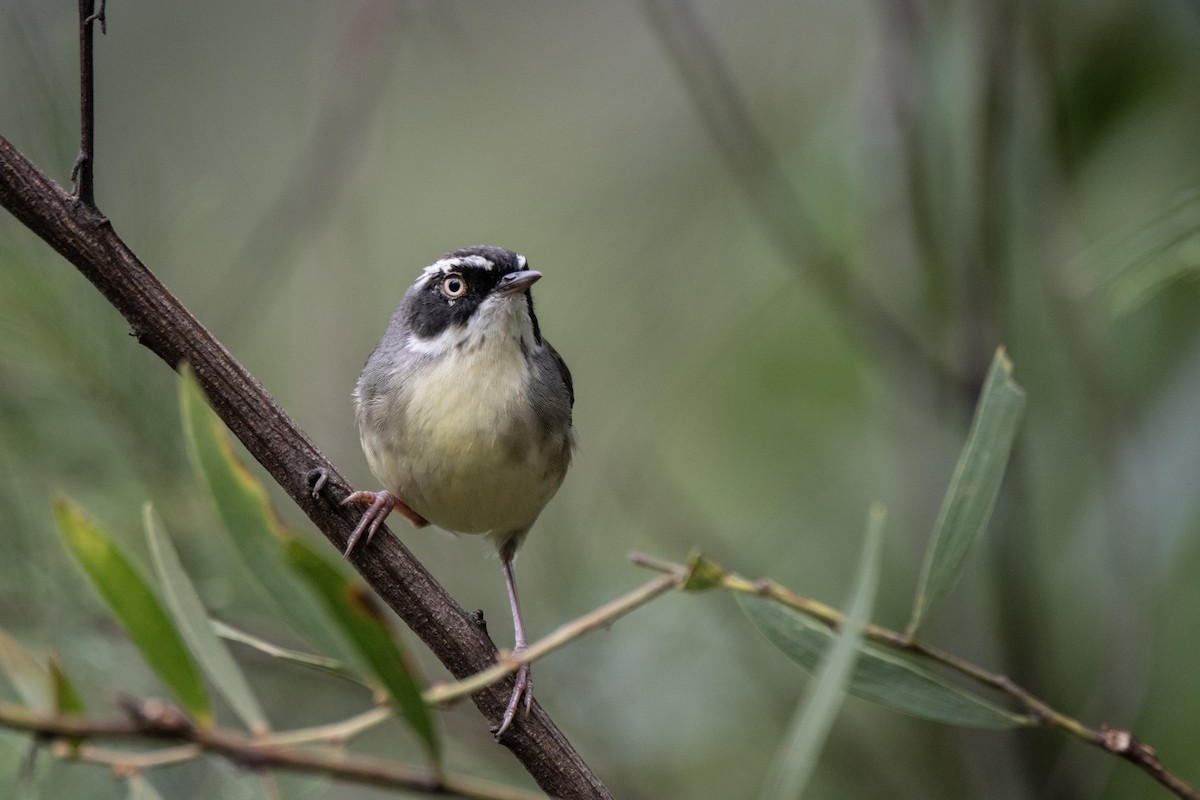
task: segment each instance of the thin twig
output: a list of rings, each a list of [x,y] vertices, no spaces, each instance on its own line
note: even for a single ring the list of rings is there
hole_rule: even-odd
[[[106,766],[119,775],[126,776],[159,768],[187,762],[195,759],[204,753],[204,748],[196,744],[186,744],[161,748],[145,752],[134,752],[110,749],[89,745],[79,745],[66,740],[57,740],[52,747],[53,754],[61,759]]]
[[[66,741],[156,739],[186,743],[152,753],[129,753],[89,746],[75,749],[69,745],[56,749],[58,756],[105,765],[124,775],[192,759],[205,752],[218,755],[237,765],[257,770],[280,769],[321,775],[348,782],[433,795],[488,800],[529,800],[543,796],[500,784],[462,776],[440,775],[430,770],[403,767],[360,756],[340,755],[287,747],[233,730],[195,727],[170,706],[155,700],[138,704],[126,720],[94,720],[76,716],[41,714],[10,704],[0,703],[0,727],[30,732],[41,738]]]
[[[366,731],[396,716],[392,707],[381,705],[359,714],[344,721],[285,732],[272,733],[262,736],[259,740],[278,746],[291,746],[316,742],[344,744]]]
[[[71,171],[73,194],[89,207],[95,208],[93,177],[94,145],[94,89],[93,48],[93,23],[98,19],[104,28],[104,0],[99,11],[94,13],[94,0],[78,0],[80,47],[80,149]]]
[[[917,655],[1007,696],[1023,709],[1030,724],[1059,729],[1132,763],[1183,800],[1200,800],[1200,792],[1163,767],[1153,750],[1128,732],[1110,728],[1094,729],[1057,710],[1008,678],[892,630],[871,624],[863,629],[863,638],[885,647]],[[814,618],[836,630],[843,622],[843,614],[830,606],[799,595],[770,579],[750,580],[731,572],[722,571],[719,586],[729,591],[766,597]],[[630,553],[630,560],[636,564],[674,577],[689,570],[686,566],[641,553]]]
[[[519,656],[505,651],[500,655],[500,663],[467,679],[452,683],[435,684],[422,694],[426,704],[437,705],[471,694],[515,672],[523,665],[539,659],[594,630],[609,626],[619,618],[672,589],[679,588],[686,575],[685,571],[657,578],[587,614],[561,626],[545,637],[531,645]]]

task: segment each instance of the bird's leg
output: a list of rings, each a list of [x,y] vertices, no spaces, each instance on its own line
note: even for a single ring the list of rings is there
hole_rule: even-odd
[[[369,504],[358,525],[348,539],[344,557],[348,557],[365,532],[367,545],[392,510],[396,510],[409,520],[414,526],[419,528],[428,525],[428,521],[415,512],[396,496],[386,491],[377,492],[355,491],[342,501],[342,505],[357,503]]]
[[[513,539],[501,546],[500,553],[513,619],[515,635],[515,642],[512,653],[517,655],[527,650],[527,640],[514,577],[513,564],[518,540]],[[516,673],[514,686],[500,726],[495,732],[495,737],[498,741],[514,720],[517,712],[523,702],[524,708],[523,715],[527,715],[531,709],[532,699],[532,682],[529,664],[523,664]]]

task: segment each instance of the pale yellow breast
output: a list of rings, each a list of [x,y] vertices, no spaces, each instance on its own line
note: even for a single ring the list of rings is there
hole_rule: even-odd
[[[433,363],[412,387],[407,425],[394,452],[402,453],[397,488],[412,508],[441,528],[466,533],[508,532],[528,526],[557,489],[562,476],[546,474],[546,457],[527,406],[524,356],[515,341],[484,344]]]

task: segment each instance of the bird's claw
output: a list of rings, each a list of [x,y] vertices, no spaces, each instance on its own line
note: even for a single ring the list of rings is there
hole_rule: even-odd
[[[344,557],[348,557],[364,534],[366,538],[365,544],[369,544],[375,533],[390,513],[395,503],[393,496],[385,491],[377,493],[364,491],[356,491],[345,498],[341,504],[365,503],[369,506],[362,516],[358,524],[348,539]]]
[[[524,706],[522,716],[528,716],[532,707],[533,691],[533,686],[529,664],[523,664],[516,674],[513,689],[501,723],[494,733],[495,740],[499,741],[515,719],[519,709]]]
[[[428,521],[412,510],[402,501],[389,492],[355,491],[342,501],[341,505],[360,503],[369,505],[348,540],[344,557],[348,557],[365,533],[364,545],[369,544],[374,535],[392,511],[396,510],[418,528],[428,525]]]

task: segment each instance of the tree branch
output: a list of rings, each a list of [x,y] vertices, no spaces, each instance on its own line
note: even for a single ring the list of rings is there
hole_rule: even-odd
[[[62,189],[0,135],[0,203],[85,275],[129,322],[132,335],[174,369],[187,361],[219,417],[340,552],[357,520],[338,503],[350,489],[348,483],[251,374],[188,312],[126,245],[101,213]],[[461,679],[494,665],[496,649],[489,639],[395,536],[376,536],[371,547],[357,549],[349,560],[373,589],[429,647],[455,677]],[[545,792],[565,798],[607,798],[611,796],[535,700],[531,715],[513,726],[502,740]],[[472,700],[493,725],[498,724],[510,692],[509,680],[474,693]],[[328,471],[327,489],[314,499],[306,477],[317,467]]]
[[[0,703],[0,726],[30,732],[41,738],[65,742],[56,752],[63,757],[107,766],[121,773],[128,774],[191,760],[206,752],[216,754],[237,765],[254,769],[278,769],[323,775],[342,781],[434,795],[489,800],[532,800],[529,792],[469,777],[436,774],[430,771],[403,767],[360,756],[334,754],[285,746],[270,737],[259,739],[237,731],[193,726],[179,711],[160,701],[127,702],[128,720],[93,720],[73,716],[40,714],[15,706]],[[135,738],[167,740],[185,744],[148,753],[134,753],[106,750],[81,743],[92,739],[122,740]]]

